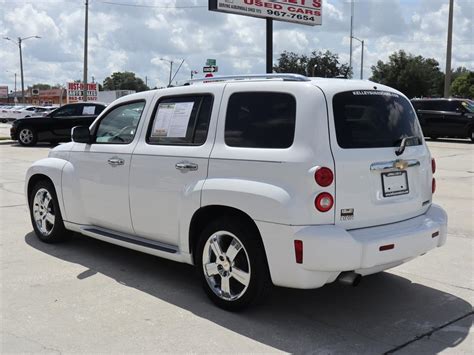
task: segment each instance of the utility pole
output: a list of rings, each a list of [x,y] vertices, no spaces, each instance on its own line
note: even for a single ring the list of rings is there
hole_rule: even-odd
[[[448,28],[447,41],[446,64],[445,78],[444,89],[444,97],[448,99],[450,95],[451,75],[451,66],[452,46],[452,42],[453,20],[453,1],[455,0],[450,0],[449,7]]]
[[[354,36],[351,37],[361,43],[361,59],[360,78],[362,81],[363,77],[363,68],[364,50],[364,40],[362,40]]]
[[[354,2],[355,1],[351,0],[351,8],[350,27],[350,51],[349,66],[349,70],[352,70],[352,49],[353,45],[352,41],[353,37],[353,25],[354,7]]]
[[[83,101],[86,102],[87,100],[87,81],[88,59],[88,0],[85,0],[85,25],[84,46],[84,59],[83,80]]]
[[[19,36],[18,38],[18,42],[20,58],[20,63],[21,81],[22,100],[22,103],[25,103],[24,86],[24,76],[23,71],[22,52],[22,40]]]
[[[3,37],[3,39],[11,41],[16,44],[17,44],[19,48],[20,62],[21,77],[22,97],[22,103],[25,103],[24,90],[24,79],[23,70],[22,51],[22,42],[28,39],[35,38],[39,39],[42,37],[38,36],[31,36],[27,37],[23,37],[25,38],[18,37],[18,41],[16,41],[8,37]]]
[[[172,72],[173,62],[171,59],[170,63],[170,67],[169,82],[168,87],[171,87],[172,77]]]
[[[273,71],[273,19],[271,18],[266,18],[266,73],[270,75]]]

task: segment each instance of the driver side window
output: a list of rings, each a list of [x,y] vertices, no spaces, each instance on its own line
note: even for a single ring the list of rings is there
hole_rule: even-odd
[[[135,102],[121,105],[109,111],[99,124],[96,133],[96,143],[121,144],[128,144],[133,141],[139,121],[145,105],[145,101]]]

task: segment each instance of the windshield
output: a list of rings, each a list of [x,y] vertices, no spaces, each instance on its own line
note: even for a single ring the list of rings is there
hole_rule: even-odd
[[[416,137],[411,139],[407,145],[422,145],[422,135],[418,124],[417,117],[408,100],[395,93],[376,90],[359,90],[339,93],[333,97],[333,107],[337,140],[340,147],[348,149],[355,148],[398,147],[402,139],[406,137]]]
[[[469,112],[472,113],[474,113],[474,102],[469,100],[470,101],[462,101],[462,103],[463,107]]]

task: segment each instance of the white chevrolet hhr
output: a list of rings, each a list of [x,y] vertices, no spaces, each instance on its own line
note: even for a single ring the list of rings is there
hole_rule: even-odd
[[[313,78],[289,74],[275,74],[216,78],[180,87],[143,92],[121,98],[109,106],[90,127],[74,127],[71,142],[52,149],[48,158],[35,162],[27,171],[26,188],[33,228],[43,242],[59,242],[74,232],[168,259],[196,265],[206,293],[221,308],[236,310],[262,299],[271,285],[309,289],[339,280],[348,284],[356,284],[362,276],[379,272],[401,264],[444,244],[447,236],[447,216],[443,209],[433,203],[435,162],[431,157],[410,101],[397,90],[369,81]]]

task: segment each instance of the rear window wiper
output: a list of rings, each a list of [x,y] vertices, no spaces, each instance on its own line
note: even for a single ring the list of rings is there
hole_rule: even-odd
[[[408,142],[409,142],[416,139],[416,142],[419,142],[419,138],[416,136],[410,136],[408,137],[403,137],[405,138],[401,139],[401,143],[399,147],[396,149],[395,154],[398,156],[402,154],[403,154],[404,151]],[[399,140],[395,141],[398,142]]]

